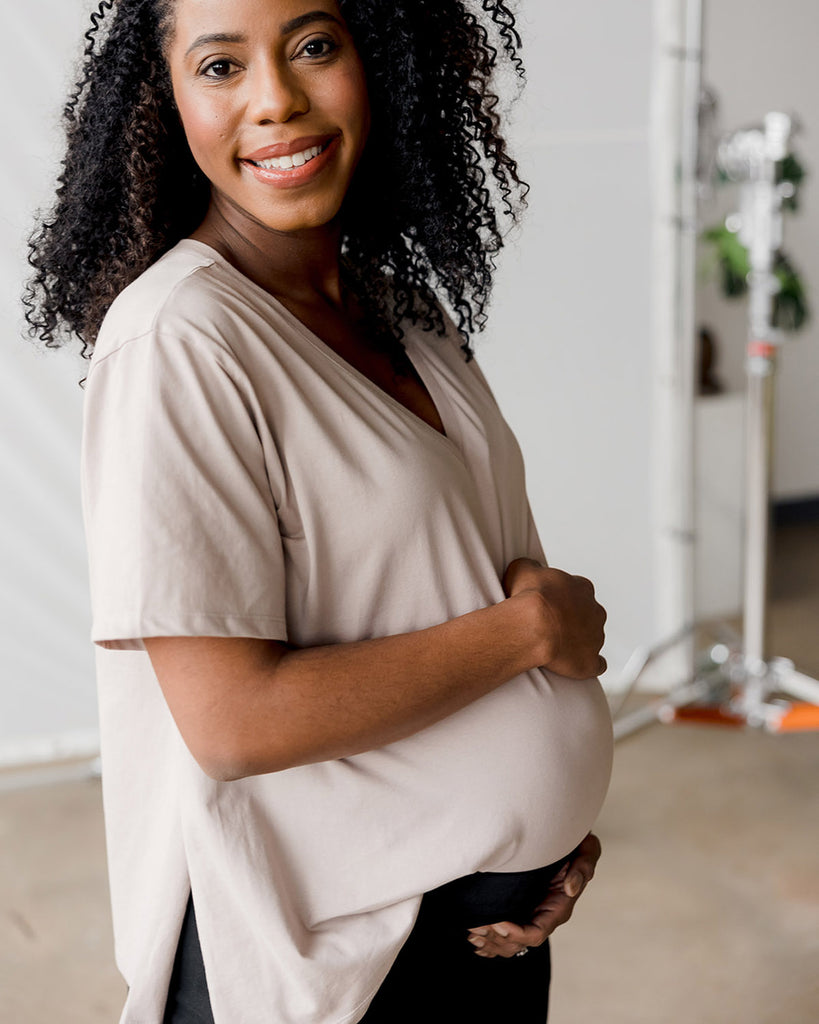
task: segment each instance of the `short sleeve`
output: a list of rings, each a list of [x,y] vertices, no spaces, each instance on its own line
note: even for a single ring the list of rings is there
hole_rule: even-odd
[[[171,337],[152,332],[120,345],[92,365],[86,386],[83,445],[83,501],[89,557],[94,642],[113,649],[143,649],[142,638],[154,636],[240,636],[286,640],[284,565],[273,486],[280,467],[265,450],[254,418],[258,413],[251,386],[228,352],[212,341]]]

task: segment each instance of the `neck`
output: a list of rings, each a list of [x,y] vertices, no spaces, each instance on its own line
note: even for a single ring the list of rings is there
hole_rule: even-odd
[[[265,226],[231,207],[227,208],[224,200],[214,195],[204,221],[190,236],[213,247],[229,262],[253,281],[280,299],[308,305],[319,303],[342,309],[344,304],[339,262],[341,231],[337,222],[296,232],[279,232]]]

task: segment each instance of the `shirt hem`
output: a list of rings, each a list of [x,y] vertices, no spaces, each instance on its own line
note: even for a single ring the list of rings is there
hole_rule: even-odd
[[[130,650],[145,651],[143,639],[160,636],[189,637],[198,636],[266,639],[287,642],[287,627],[285,619],[279,616],[223,617],[202,613],[171,622],[94,624],[90,639],[95,645],[108,650]]]

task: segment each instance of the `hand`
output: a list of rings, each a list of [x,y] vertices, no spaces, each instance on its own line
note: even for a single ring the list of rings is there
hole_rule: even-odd
[[[606,669],[606,661],[599,655],[604,642],[605,609],[596,601],[592,583],[584,577],[571,575],[559,570],[542,566],[532,559],[515,559],[507,568],[502,581],[507,598],[529,591],[536,592],[542,598],[546,612],[544,623],[544,638],[548,655],[542,666],[551,669],[556,673],[574,679],[585,679],[602,674]]]
[[[486,958],[502,957],[509,958],[528,948],[542,945],[558,926],[569,920],[577,900],[594,874],[601,852],[600,840],[591,832],[571,854],[567,863],[553,879],[545,898],[536,908],[530,923],[522,926],[509,922],[504,922],[472,929],[468,932],[468,940],[476,949],[476,955]]]

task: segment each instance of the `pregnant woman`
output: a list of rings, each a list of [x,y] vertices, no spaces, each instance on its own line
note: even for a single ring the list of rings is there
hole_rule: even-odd
[[[568,916],[600,853],[590,830],[608,788],[611,724],[599,683],[604,616],[588,581],[546,566],[526,499],[521,454],[472,356],[470,338],[482,324],[503,215],[515,216],[525,189],[499,132],[490,78],[501,57],[521,72],[514,20],[504,2],[453,0],[104,0],[93,17],[81,80],[67,107],[68,147],[56,205],[32,242],[28,322],[50,345],[77,335],[92,355],[86,388],[83,482],[98,668],[105,809],[117,958],[129,988],[122,1024],[393,1024],[403,1021],[449,1024],[487,1014],[543,1024],[549,988],[548,933]]]

